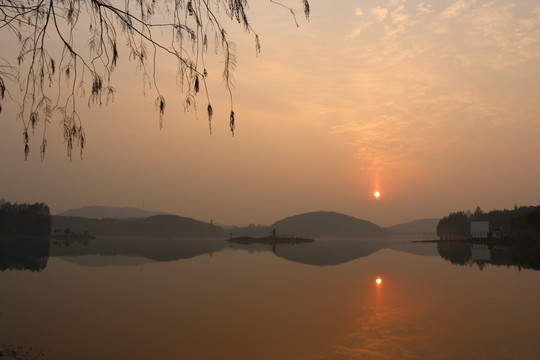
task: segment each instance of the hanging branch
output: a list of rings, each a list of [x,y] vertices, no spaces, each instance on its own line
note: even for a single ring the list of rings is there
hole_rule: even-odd
[[[129,60],[134,62],[142,74],[143,90],[154,88],[157,93],[155,103],[161,129],[166,109],[166,97],[160,92],[156,76],[157,54],[161,53],[176,59],[178,79],[185,98],[185,110],[196,109],[196,96],[204,89],[210,133],[214,114],[207,85],[208,72],[204,63],[209,44],[209,34],[213,33],[216,50],[221,49],[224,62],[222,77],[230,99],[229,127],[233,136],[235,128],[232,85],[236,62],[235,45],[228,38],[222,20],[215,15],[222,13],[242,26],[246,32],[254,34],[256,54],[260,52],[259,37],[250,24],[247,17],[248,0],[176,0],[171,2],[163,0],[45,0],[0,0],[0,30],[7,34],[3,38],[15,41],[19,49],[15,65],[0,55],[0,114],[6,97],[15,102],[13,91],[8,92],[8,85],[17,85],[21,90],[18,118],[22,122],[25,160],[30,154],[30,136],[42,125],[40,155],[44,159],[47,146],[47,129],[54,112],[60,114],[67,155],[71,160],[73,148],[78,146],[81,156],[87,139],[79,112],[80,98],[86,99],[88,106],[100,106],[114,100],[116,90],[112,85],[112,75],[120,56],[119,42],[125,42]],[[294,10],[284,4],[269,0],[269,2],[286,8],[292,13],[294,22],[298,25]],[[309,20],[309,4],[307,0],[301,0],[305,16]],[[61,49],[60,54],[55,54],[59,44]]]

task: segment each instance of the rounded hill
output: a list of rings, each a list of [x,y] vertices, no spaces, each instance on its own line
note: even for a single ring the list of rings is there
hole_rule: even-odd
[[[334,212],[318,211],[292,216],[275,222],[273,226],[280,235],[302,236],[309,237],[375,237],[388,235],[389,231],[382,228],[368,221],[360,219],[347,215]]]

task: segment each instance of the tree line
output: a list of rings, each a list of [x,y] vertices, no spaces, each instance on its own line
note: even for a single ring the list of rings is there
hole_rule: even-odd
[[[441,240],[452,240],[470,238],[470,223],[474,221],[489,221],[489,232],[488,237],[495,237],[526,240],[540,240],[540,205],[538,206],[525,206],[519,207],[515,206],[513,210],[496,210],[485,212],[478,206],[474,212],[466,211],[453,212],[439,221],[437,228],[437,234]]]
[[[13,236],[29,236],[38,237],[49,236],[51,232],[51,219],[49,207],[45,203],[23,204],[11,203],[2,199],[0,202],[0,235]]]

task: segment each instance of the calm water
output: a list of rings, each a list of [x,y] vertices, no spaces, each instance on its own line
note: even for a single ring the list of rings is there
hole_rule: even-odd
[[[396,243],[390,240],[318,240],[313,244],[282,246],[275,249],[264,245],[232,246],[222,240],[129,240],[97,239],[85,244],[53,244],[44,250],[15,249],[11,246],[2,246],[0,280],[0,358],[46,359],[388,359],[538,359],[540,352],[540,272],[529,268],[537,268],[538,248],[519,251],[462,244],[451,245]],[[381,275],[383,282],[379,287],[374,280]]]

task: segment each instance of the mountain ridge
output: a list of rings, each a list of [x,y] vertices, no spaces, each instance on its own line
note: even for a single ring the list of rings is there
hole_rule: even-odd
[[[440,220],[439,218],[427,218],[423,219],[419,219],[411,221],[404,223],[397,224],[389,227],[384,228],[393,232],[398,234],[415,233],[423,233],[436,234],[437,226]]]
[[[419,219],[387,227],[383,227],[363,219],[333,211],[313,211],[286,217],[275,222],[271,225],[245,226],[218,226],[233,236],[266,236],[271,234],[273,229],[283,235],[322,237],[347,237],[386,236],[419,233],[435,233],[439,218]],[[130,207],[117,207],[98,205],[92,205],[72,209],[59,213],[53,216],[63,218],[63,227],[69,227],[68,217],[79,218],[78,220],[73,219],[73,222],[80,223],[82,219],[91,219],[95,220],[112,219],[124,220],[149,218],[158,215],[171,215],[163,212],[153,211]]]
[[[99,205],[91,205],[87,206],[80,206],[82,207],[67,210],[54,215],[59,216],[68,216],[92,219],[96,219],[115,218],[119,219],[138,218],[142,218],[157,215],[164,215],[164,212],[153,211],[131,207],[118,207]]]

